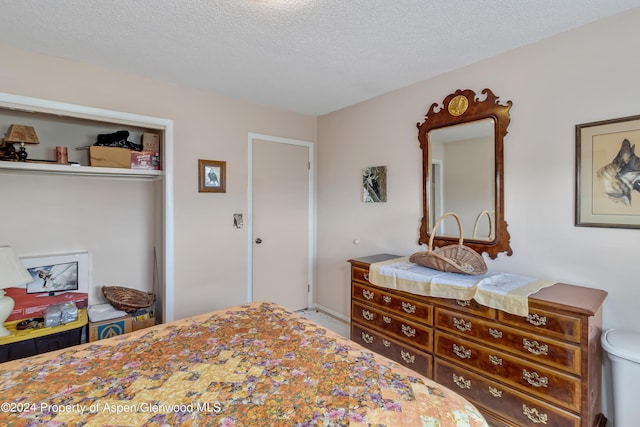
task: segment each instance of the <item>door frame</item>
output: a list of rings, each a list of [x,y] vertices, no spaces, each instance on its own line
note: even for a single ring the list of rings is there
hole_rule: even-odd
[[[308,308],[313,307],[315,254],[315,206],[314,202],[315,198],[314,186],[315,180],[315,166],[314,157],[315,144],[311,142],[268,135],[248,132],[248,166],[247,199],[247,217],[246,221],[247,229],[247,302],[253,302],[253,186],[252,182],[253,176],[253,150],[254,140],[261,140],[278,143],[302,146],[308,147],[309,176],[308,181],[308,284]]]

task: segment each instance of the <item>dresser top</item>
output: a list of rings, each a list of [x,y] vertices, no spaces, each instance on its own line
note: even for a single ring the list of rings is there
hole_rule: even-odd
[[[351,263],[356,262],[365,264],[369,264],[386,261],[391,259],[403,257],[401,255],[397,255],[389,254],[383,253],[385,254],[379,254],[368,256],[356,258],[347,261]]]
[[[548,308],[565,309],[585,315],[592,316],[597,313],[608,293],[603,290],[562,283],[557,283],[553,285],[542,289],[537,292],[529,296],[529,304],[535,304],[542,305]],[[347,261],[351,263],[369,264],[386,261],[392,259],[401,257],[401,255],[385,254],[374,255],[356,258]]]

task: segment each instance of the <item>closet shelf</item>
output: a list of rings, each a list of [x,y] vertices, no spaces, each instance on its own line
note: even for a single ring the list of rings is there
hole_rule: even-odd
[[[39,163],[0,161],[0,172],[22,173],[33,174],[55,174],[66,175],[87,176],[109,178],[121,178],[145,180],[155,180],[160,179],[163,175],[163,170],[157,170],[132,169],[118,168],[96,167],[58,164],[54,163]]]

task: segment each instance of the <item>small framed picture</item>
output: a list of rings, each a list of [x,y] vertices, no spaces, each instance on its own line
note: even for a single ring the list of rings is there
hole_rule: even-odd
[[[211,192],[226,193],[226,161],[207,160],[199,159],[198,162],[199,188],[198,192]]]
[[[622,228],[640,228],[640,158],[636,154],[636,147],[640,148],[640,115],[622,118],[576,125],[576,185],[575,226]]]
[[[386,202],[387,200],[387,170],[386,166],[376,166],[372,167],[367,167],[363,170],[362,179],[362,201],[367,203]]]

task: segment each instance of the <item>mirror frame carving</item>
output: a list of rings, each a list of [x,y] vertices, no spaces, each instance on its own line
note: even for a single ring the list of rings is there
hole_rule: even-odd
[[[423,174],[422,178],[423,186],[423,216],[421,222],[419,244],[429,244],[430,232],[428,225],[430,192],[430,176],[431,162],[428,135],[429,131],[453,125],[466,123],[487,118],[493,118],[495,123],[494,141],[495,139],[494,164],[495,178],[494,182],[495,206],[495,235],[493,241],[484,241],[472,239],[464,239],[464,244],[480,253],[487,252],[492,259],[496,258],[499,253],[505,252],[510,256],[513,252],[510,246],[510,235],[507,229],[507,223],[504,219],[504,169],[503,144],[510,121],[509,111],[512,106],[512,102],[507,100],[506,105],[498,103],[498,99],[489,88],[484,88],[481,93],[486,97],[482,101],[472,89],[458,90],[445,97],[441,109],[438,103],[433,103],[428,110],[422,123],[417,123],[418,137],[423,154]],[[447,237],[435,235],[433,242],[434,248],[459,242],[459,237]]]

